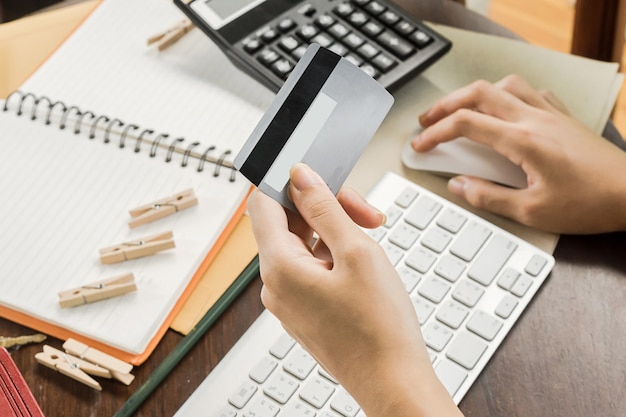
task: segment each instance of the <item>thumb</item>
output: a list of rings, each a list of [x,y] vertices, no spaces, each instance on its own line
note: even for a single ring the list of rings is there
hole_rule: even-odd
[[[290,187],[289,192],[292,200],[302,217],[306,222],[322,239],[331,251],[339,245],[352,241],[351,237],[363,233],[348,215],[320,176],[303,163],[298,163],[293,166],[290,172]]]
[[[468,176],[457,176],[449,180],[448,185],[448,189],[454,194],[464,199],[474,207],[488,211],[511,218],[516,218],[516,211],[519,206],[519,200],[520,193],[524,190],[515,189],[500,185],[487,180]]]

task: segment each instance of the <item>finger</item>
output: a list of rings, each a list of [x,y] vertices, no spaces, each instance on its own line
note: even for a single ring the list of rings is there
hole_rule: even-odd
[[[417,136],[411,140],[411,146],[417,152],[424,152],[432,149],[441,143],[452,141],[460,137],[465,137],[474,141],[491,147],[517,165],[521,165],[524,141],[515,139],[515,133],[518,128],[513,124],[485,114],[463,109],[425,129]]]
[[[510,75],[505,77],[496,83],[495,86],[518,98],[524,102],[534,107],[550,111],[554,110],[554,107],[545,99],[541,93],[534,88],[523,78],[517,75]]]
[[[257,189],[252,192],[248,199],[248,211],[250,215],[253,231],[259,250],[259,255],[269,260],[278,259],[282,259],[286,253],[290,253],[294,251],[294,245],[299,244],[300,248],[306,246],[303,242],[299,241],[299,237],[292,233],[289,229],[289,224],[287,215],[284,208],[280,204]]]
[[[350,218],[362,227],[369,228],[375,228],[383,225],[386,221],[385,215],[376,208],[367,202],[361,195],[351,188],[342,188],[337,195],[337,199]]]
[[[522,206],[519,199],[524,198],[524,190],[519,190],[496,184],[492,182],[478,178],[466,176],[457,176],[449,180],[448,187],[449,191],[467,201],[471,206],[498,214],[507,217],[515,219],[519,219],[518,208]]]
[[[479,80],[469,85],[454,91],[434,104],[430,109],[419,117],[420,124],[424,127],[428,127],[446,117],[447,117],[461,109],[467,109],[480,112],[505,120],[514,121],[518,119],[519,112],[522,107],[523,102],[511,94],[494,85],[483,80]]]
[[[290,174],[290,191],[294,203],[303,218],[329,247],[332,253],[334,247],[344,245],[352,240],[352,237],[360,236],[362,232],[343,209],[336,198],[319,175],[305,164],[299,163],[292,167]]]
[[[539,92],[545,100],[558,111],[567,115],[571,115],[565,104],[560,101],[551,91],[543,90]]]

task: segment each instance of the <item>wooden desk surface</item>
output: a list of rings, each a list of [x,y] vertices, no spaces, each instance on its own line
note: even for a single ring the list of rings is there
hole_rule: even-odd
[[[459,406],[467,417],[512,416],[625,417],[626,411],[626,232],[594,236],[562,236],[555,253],[557,263],[551,275]],[[97,392],[36,363],[34,357],[42,346],[26,346],[11,353],[45,414],[50,417],[61,416],[109,416],[115,413],[183,337],[170,330],[154,353],[144,365],[135,369],[136,379],[129,388],[115,382],[102,381],[103,391]],[[260,282],[257,278],[243,293],[139,409],[136,416],[172,416],[263,309],[259,300]],[[421,19],[504,36],[514,36],[511,32],[456,4],[445,0],[396,0]],[[0,335],[27,334],[29,330],[0,318]],[[47,343],[59,348],[62,341],[49,339]]]

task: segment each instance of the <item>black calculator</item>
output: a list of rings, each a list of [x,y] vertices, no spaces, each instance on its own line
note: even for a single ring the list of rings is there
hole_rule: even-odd
[[[450,41],[388,0],[174,0],[175,4],[210,38],[214,41],[235,65],[276,93],[310,43],[315,43],[334,52],[355,64],[390,90],[424,70],[447,52],[451,47]]]

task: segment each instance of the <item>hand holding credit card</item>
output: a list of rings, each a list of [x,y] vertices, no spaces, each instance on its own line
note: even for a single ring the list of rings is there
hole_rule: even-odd
[[[290,169],[295,163],[302,162],[308,165],[322,177],[333,193],[337,193],[391,107],[395,99],[378,82],[349,61],[313,43],[300,60],[234,160],[234,166],[262,191],[289,209],[296,210],[286,193]]]

